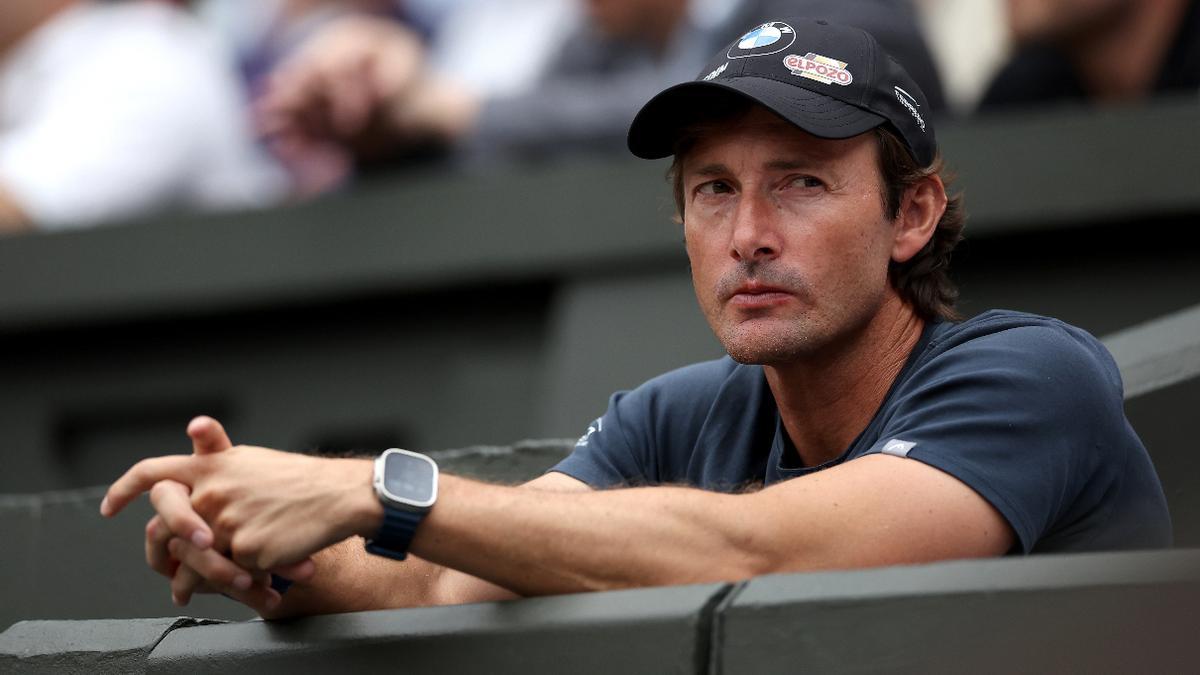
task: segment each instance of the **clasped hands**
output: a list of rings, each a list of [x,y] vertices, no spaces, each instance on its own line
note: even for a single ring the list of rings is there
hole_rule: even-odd
[[[371,489],[372,467],[370,460],[324,459],[251,446],[233,446],[221,425],[210,417],[196,417],[186,430],[193,443],[193,454],[156,457],[140,461],[111,485],[100,507],[101,514],[112,518],[142,492],[148,492],[156,514],[146,523],[145,558],[150,567],[170,580],[173,601],[184,606],[195,592],[221,592],[265,615],[279,609],[282,598],[270,585],[271,573],[302,583],[317,573],[313,554],[352,535],[373,533],[380,523],[379,504]]]

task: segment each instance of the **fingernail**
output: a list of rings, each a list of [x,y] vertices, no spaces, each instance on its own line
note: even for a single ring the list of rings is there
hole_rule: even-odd
[[[102,500],[100,504],[100,511],[101,515],[108,516],[108,500],[106,495]]]
[[[177,553],[179,543],[177,539],[173,537],[167,543],[167,547],[169,552],[173,554]]]
[[[202,530],[198,530],[193,533],[191,540],[196,547],[203,549],[208,547],[211,543],[211,538],[209,534]]]
[[[280,604],[282,599],[278,594],[271,594],[267,599],[265,604],[268,610],[273,610],[277,608]]]
[[[239,574],[234,578],[233,583],[234,587],[243,591],[249,589],[252,583],[252,580],[250,576],[246,574]]]
[[[172,601],[174,605],[181,607],[183,606],[183,604],[178,596],[173,593],[172,594]]]

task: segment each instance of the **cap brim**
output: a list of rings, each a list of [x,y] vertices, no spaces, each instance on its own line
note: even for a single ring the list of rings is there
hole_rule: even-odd
[[[665,90],[646,103],[635,117],[628,133],[627,144],[633,155],[646,159],[659,159],[672,155],[681,127],[703,118],[703,109],[717,97],[739,96],[766,107],[806,132],[821,138],[838,139],[853,137],[887,122],[884,117],[825,95],[773,79],[747,76],[717,81],[700,81],[683,83]]]

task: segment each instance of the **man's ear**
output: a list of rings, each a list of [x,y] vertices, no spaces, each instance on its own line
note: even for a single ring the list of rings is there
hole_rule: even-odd
[[[944,185],[940,177],[935,174],[923,178],[907,189],[902,197],[899,213],[894,222],[894,239],[891,259],[899,264],[908,261],[926,245],[932,236],[947,206],[947,197]]]

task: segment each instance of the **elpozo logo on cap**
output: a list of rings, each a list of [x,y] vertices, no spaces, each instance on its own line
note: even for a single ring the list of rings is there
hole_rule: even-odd
[[[764,56],[778,53],[789,48],[795,40],[795,31],[791,26],[783,22],[771,21],[760,25],[743,35],[727,52],[727,57],[731,59]]]
[[[827,84],[848,85],[853,81],[853,74],[847,69],[848,63],[810,52],[803,56],[793,54],[786,56],[783,60],[784,65],[795,75]]]

